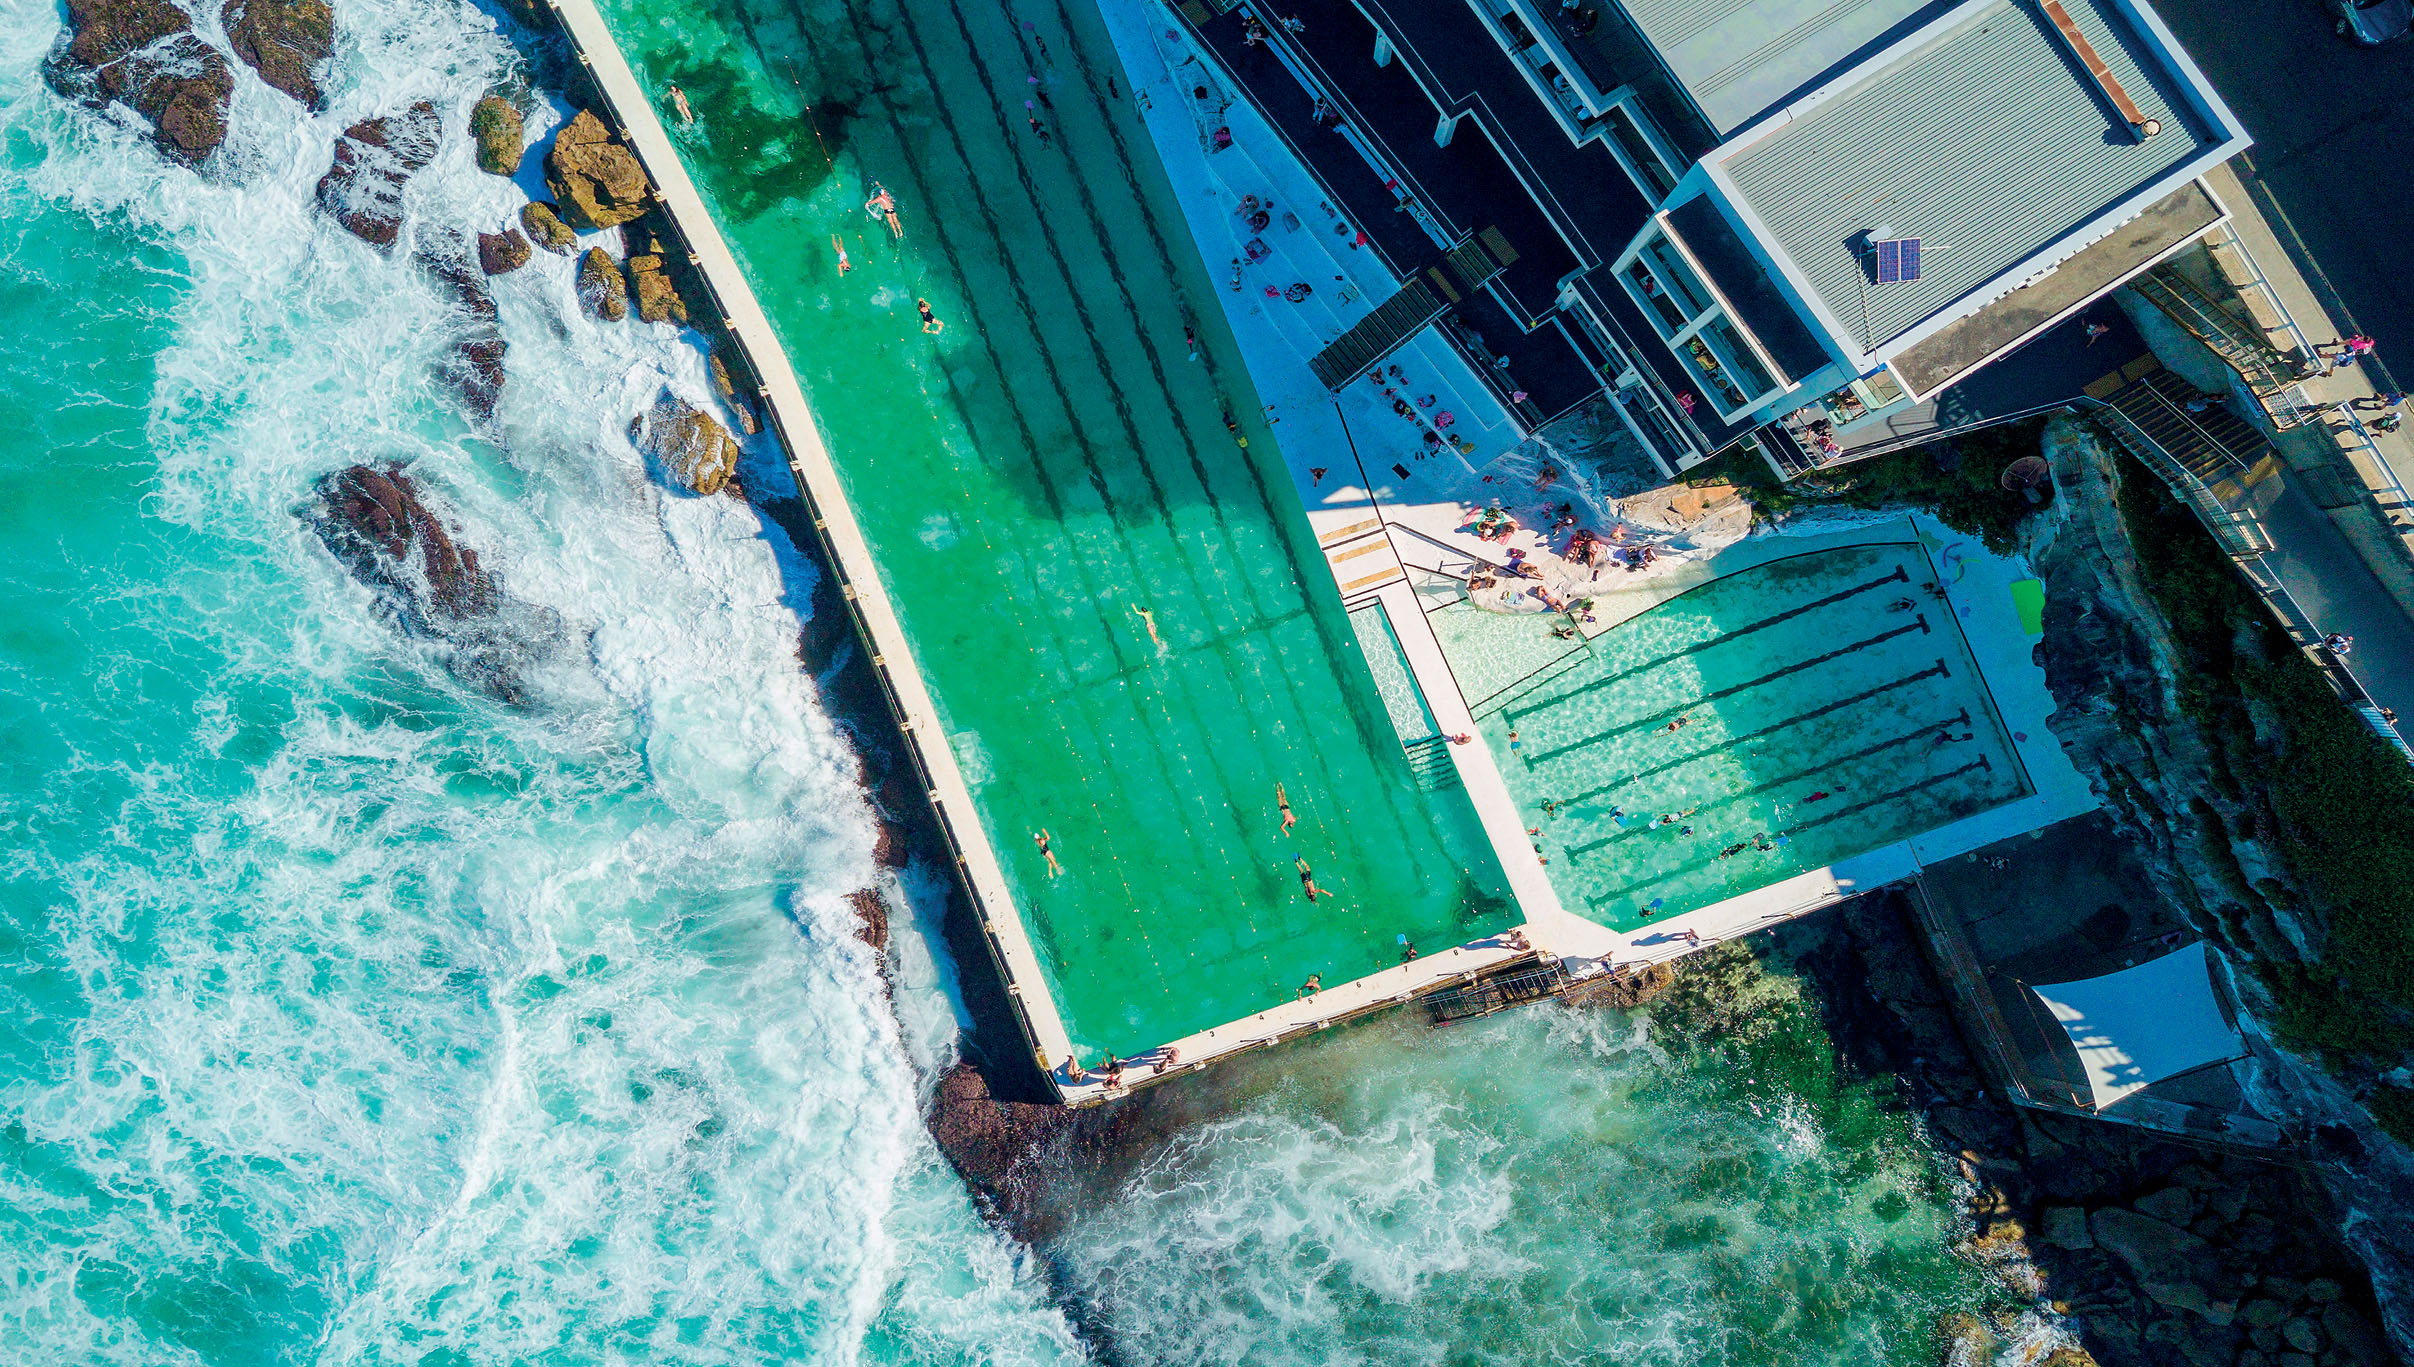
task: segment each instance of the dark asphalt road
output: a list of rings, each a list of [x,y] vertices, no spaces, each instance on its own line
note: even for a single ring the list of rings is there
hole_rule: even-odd
[[[2234,166],[2322,302],[2350,329],[2368,333],[2380,343],[2374,378],[2383,391],[2407,388],[2390,373],[2391,361],[2414,380],[2414,280],[2405,267],[2414,228],[2414,42],[2408,39],[2377,49],[2357,48],[2335,34],[2333,16],[2316,0],[2159,1],[2157,10],[2257,141]]]

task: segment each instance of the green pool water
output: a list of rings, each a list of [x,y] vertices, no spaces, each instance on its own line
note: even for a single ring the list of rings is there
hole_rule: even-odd
[[[1125,1054],[1289,1000],[1309,973],[1333,984],[1398,962],[1402,935],[1428,948],[1485,934],[1514,921],[1500,872],[1463,793],[1418,780],[1299,510],[1099,20],[1053,4],[973,5],[937,0],[604,0],[605,17],[650,92],[681,85],[700,121],[671,131],[803,380],[1076,1044]],[[862,207],[875,180],[895,194],[906,235],[898,241]],[[1333,896],[1309,903],[1293,867],[1296,853]],[[1044,827],[1066,872],[1049,877],[1032,835]],[[927,298],[945,331],[925,333],[915,301]],[[1300,819],[1281,833],[1277,784]],[[1186,325],[1206,341],[1204,360],[1188,359]],[[834,236],[853,265],[838,272]]]
[[[1455,602],[1431,614],[1454,669],[1482,703],[1478,715],[1566,906],[1622,930],[1684,912],[1882,847],[2025,795],[2030,788],[1922,548],[1908,543],[1858,546],[1785,558],[1706,583],[1579,645],[1551,637],[1559,616],[1505,616]]]

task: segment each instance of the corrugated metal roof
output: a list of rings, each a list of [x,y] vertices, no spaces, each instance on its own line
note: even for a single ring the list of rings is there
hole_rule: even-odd
[[[2009,0],[1984,9],[1730,157],[1725,167],[1749,207],[1816,290],[1847,333],[1869,349],[1904,332],[2182,165],[2210,146],[2194,118],[2180,113],[2168,73],[2092,0],[2071,0],[2069,10],[2135,101],[2164,127],[2159,136],[2135,142],[2038,12]],[[1916,282],[1873,284],[1860,248],[1864,234],[1878,227],[1925,241],[1925,275]]]
[[[1620,0],[1626,10],[1721,136],[1731,133],[1924,9],[1947,7],[1938,0]]]

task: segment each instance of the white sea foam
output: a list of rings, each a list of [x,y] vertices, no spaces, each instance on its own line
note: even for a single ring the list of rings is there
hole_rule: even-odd
[[[474,435],[430,372],[456,336],[445,299],[406,259],[359,243],[312,207],[333,137],[356,119],[433,99],[447,120],[444,148],[406,193],[406,234],[499,227],[523,191],[475,169],[462,131],[469,106],[519,61],[480,11],[444,0],[345,0],[327,112],[313,117],[239,67],[229,144],[202,174],[163,163],[141,137],[60,104],[34,75],[57,24],[50,6],[13,2],[0,38],[0,132],[39,151],[0,180],[6,206],[59,206],[172,248],[182,275],[149,395],[149,515],[208,558],[173,583],[121,583],[122,600],[207,644],[216,671],[140,762],[92,747],[61,793],[105,781],[125,796],[114,812],[47,811],[45,821],[106,823],[106,842],[25,850],[19,867],[64,892],[52,929],[82,1003],[63,1070],[14,1079],[5,1100],[29,1139],[107,1194],[73,1221],[80,1244],[7,1235],[0,1331],[47,1362],[224,1361],[209,1335],[154,1302],[92,1292],[95,1260],[204,1316],[249,1285],[250,1361],[385,1362],[448,1347],[470,1361],[1049,1361],[1074,1353],[1067,1331],[1008,1248],[980,1224],[920,1130],[915,1068],[951,1057],[954,1014],[930,946],[907,925],[900,1029],[843,895],[876,877],[852,763],[793,662],[809,566],[744,504],[668,493],[649,479],[622,425],[663,386],[706,399],[704,357],[691,334],[587,319],[574,305],[570,260],[544,254],[493,286],[510,352],[497,442]],[[448,677],[427,644],[394,633],[292,512],[316,475],[354,461],[402,461],[515,597],[561,614],[571,643],[537,673],[535,710],[509,711]],[[49,1187],[10,1180],[12,1206],[59,1206]]]

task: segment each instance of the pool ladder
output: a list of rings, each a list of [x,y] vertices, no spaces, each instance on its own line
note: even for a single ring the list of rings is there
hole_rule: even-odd
[[[1463,786],[1448,740],[1439,734],[1403,744],[1418,790],[1426,792],[1450,791]]]

